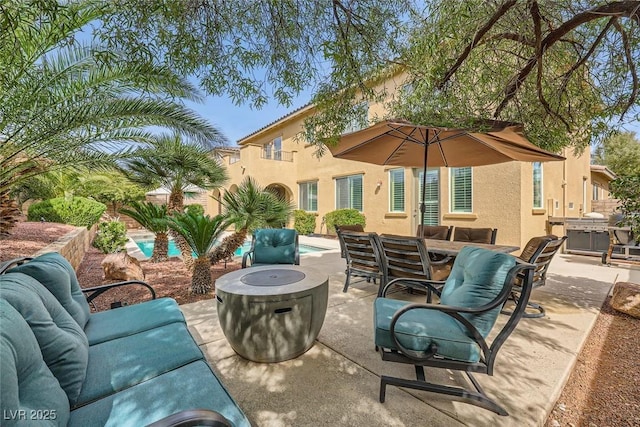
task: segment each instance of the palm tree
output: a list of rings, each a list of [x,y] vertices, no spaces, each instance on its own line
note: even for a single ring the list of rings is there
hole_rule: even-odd
[[[179,135],[175,134],[170,136],[166,135],[160,136],[151,144],[135,151],[131,159],[125,160],[122,164],[122,171],[130,180],[147,188],[163,187],[169,190],[168,211],[182,213],[184,209],[184,193],[190,186],[195,186],[205,189],[212,189],[221,186],[227,179],[226,169],[210,155],[210,150],[202,144],[195,142],[187,142]],[[192,267],[191,247],[179,236],[173,233],[174,238],[181,251],[187,269]]]
[[[212,280],[208,253],[215,244],[218,238],[228,225],[228,221],[226,217],[222,215],[218,215],[212,218],[204,214],[188,213],[175,213],[169,219],[169,227],[184,238],[189,245],[190,249],[196,254],[192,275],[191,293],[198,294],[204,294],[212,290]]]
[[[210,256],[211,262],[213,264],[232,257],[235,251],[244,243],[248,234],[259,228],[271,228],[280,227],[288,221],[294,209],[293,205],[270,191],[259,186],[253,178],[247,177],[239,186],[237,192],[226,192],[223,197],[222,202],[225,214],[235,226],[235,232],[224,238],[219,246],[214,249]]]
[[[152,62],[130,61],[113,51],[108,51],[97,45],[90,46],[74,41],[74,36],[92,21],[99,19],[104,10],[98,2],[66,2],[55,7],[40,9],[41,2],[26,2],[18,0],[9,0],[2,3],[2,19],[0,25],[0,90],[2,97],[0,109],[0,234],[9,233],[17,211],[9,192],[21,182],[49,170],[84,167],[95,168],[113,164],[114,160],[127,154],[129,144],[152,141],[153,135],[146,127],[156,126],[177,131],[199,141],[223,141],[224,137],[204,119],[181,104],[180,99],[198,101],[202,99],[193,85],[170,69]]]
[[[119,212],[128,216],[134,219],[149,231],[155,234],[153,252],[150,261],[154,263],[168,260],[168,233],[169,229],[168,222],[168,210],[165,204],[159,205],[148,202],[130,202],[131,209],[122,207]]]

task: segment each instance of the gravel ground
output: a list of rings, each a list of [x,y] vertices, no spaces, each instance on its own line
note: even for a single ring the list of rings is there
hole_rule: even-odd
[[[607,301],[601,311],[564,389],[544,427],[570,426],[575,427],[616,427],[621,426],[640,427],[640,367],[638,345],[640,341],[640,320],[612,310]],[[0,262],[21,256],[30,255],[70,231],[74,227],[58,224],[21,222],[15,229],[11,238],[0,241]],[[167,296],[173,297],[181,304],[214,297],[213,292],[202,296],[189,295],[190,277],[180,260],[175,259],[162,264],[141,263],[146,275],[145,280],[152,285],[160,297]],[[102,270],[100,263],[104,255],[92,248],[86,256],[78,270],[78,277],[84,288],[102,284]],[[114,295],[115,299],[131,303],[146,298],[145,291],[139,289],[135,291],[121,291]],[[222,265],[211,267],[213,278],[241,267],[236,263],[229,263],[226,268]],[[103,300],[97,305],[97,309],[107,308],[112,300]]]

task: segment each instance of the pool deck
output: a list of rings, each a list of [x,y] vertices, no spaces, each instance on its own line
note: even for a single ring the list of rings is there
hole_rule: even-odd
[[[218,322],[215,300],[207,300],[181,306],[190,329],[214,370],[255,426],[275,427],[328,425],[345,426],[542,426],[555,404],[598,315],[601,306],[616,281],[640,282],[640,269],[620,266],[609,267],[601,265],[598,258],[577,255],[557,254],[552,263],[546,286],[533,291],[531,299],[542,304],[547,310],[546,317],[538,319],[523,319],[499,352],[493,376],[477,374],[477,378],[487,393],[506,408],[511,416],[501,417],[481,408],[430,393],[388,386],[386,403],[379,403],[378,394],[381,374],[411,378],[415,375],[413,366],[382,362],[373,345],[373,304],[377,291],[377,285],[363,281],[353,283],[347,293],[343,293],[345,262],[340,256],[338,241],[301,236],[300,243],[331,248],[331,250],[301,256],[301,265],[315,267],[329,275],[329,302],[324,324],[314,345],[308,352],[294,359],[277,363],[255,363],[238,356],[227,343]],[[466,381],[459,373],[428,369],[426,373],[436,381],[462,384]]]

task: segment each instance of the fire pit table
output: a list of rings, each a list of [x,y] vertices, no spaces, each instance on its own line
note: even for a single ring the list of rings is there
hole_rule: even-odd
[[[242,357],[257,362],[279,362],[297,357],[310,349],[322,326],[326,312],[328,297],[328,276],[313,268],[290,265],[270,265],[242,269],[224,275],[216,280],[217,311],[221,327],[232,348]]]

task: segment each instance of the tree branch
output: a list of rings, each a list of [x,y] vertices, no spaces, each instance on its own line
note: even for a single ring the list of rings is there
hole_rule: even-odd
[[[617,19],[613,23],[616,30],[620,33],[623,43],[624,50],[627,63],[632,76],[633,82],[633,87],[626,106],[623,113],[621,115],[621,120],[626,112],[630,109],[635,102],[637,98],[638,88],[638,78],[637,69],[631,53],[631,48],[628,36],[626,32],[619,23]]]

